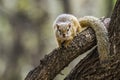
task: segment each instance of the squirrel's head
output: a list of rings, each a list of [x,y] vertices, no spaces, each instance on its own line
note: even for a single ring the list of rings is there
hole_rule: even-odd
[[[74,26],[70,23],[56,23],[55,25],[56,31],[55,29],[56,33],[55,31],[57,37],[62,39],[66,40],[70,38],[72,34],[72,26]]]

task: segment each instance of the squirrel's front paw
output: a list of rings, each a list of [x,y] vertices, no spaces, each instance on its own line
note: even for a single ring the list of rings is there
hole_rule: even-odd
[[[64,45],[65,48],[69,47],[71,42],[72,41],[65,41],[63,45]]]
[[[69,47],[69,44],[63,46],[66,48]]]

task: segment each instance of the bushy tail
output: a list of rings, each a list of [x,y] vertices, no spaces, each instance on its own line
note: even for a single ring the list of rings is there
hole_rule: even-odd
[[[80,22],[81,27],[85,27],[88,26],[92,28],[95,32],[97,40],[97,43],[99,56],[101,63],[106,63],[108,61],[109,55],[109,45],[108,32],[106,28],[102,22],[97,18],[92,16],[86,16],[84,17],[79,19],[79,24]]]

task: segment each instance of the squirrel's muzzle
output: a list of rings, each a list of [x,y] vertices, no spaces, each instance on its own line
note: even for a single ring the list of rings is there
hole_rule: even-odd
[[[66,37],[65,33],[64,35],[63,33],[63,37]]]

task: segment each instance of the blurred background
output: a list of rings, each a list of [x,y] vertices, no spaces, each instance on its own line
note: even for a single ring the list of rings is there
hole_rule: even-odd
[[[87,15],[93,15],[91,16],[101,17],[105,16],[110,17],[112,10],[116,0],[0,0],[0,80],[24,80],[25,76],[27,75],[29,71],[36,67],[39,63],[40,59],[42,59],[45,55],[50,53],[53,49],[57,47],[57,45],[54,34],[54,29],[53,31],[52,25],[56,17],[60,14],[65,13],[69,13],[74,15],[79,18],[79,17]],[[74,61],[66,68],[61,72],[65,75],[59,75],[54,79],[57,80],[61,80],[64,78],[80,59],[79,58]]]

